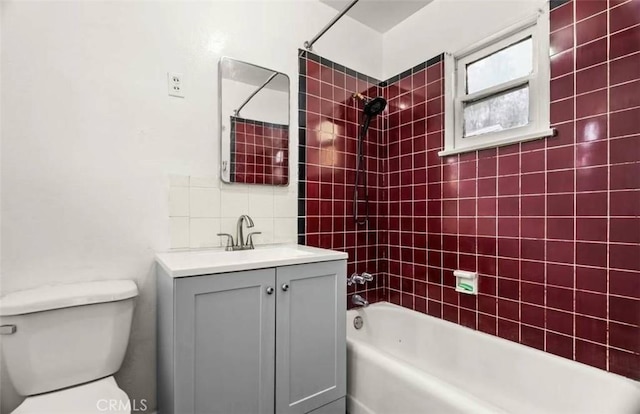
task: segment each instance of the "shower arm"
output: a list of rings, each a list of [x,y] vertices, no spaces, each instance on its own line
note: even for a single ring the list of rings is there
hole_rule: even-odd
[[[372,99],[368,97],[363,95],[362,93],[357,92],[352,95],[352,99],[358,99],[365,103],[365,104]]]
[[[238,109],[234,110],[234,115],[237,117],[241,116],[240,115],[240,111],[249,103],[252,98],[264,88],[277,76],[279,72],[275,72],[260,86],[241,104]]]
[[[309,51],[313,51],[312,47],[314,43],[328,31],[333,25],[353,7],[359,0],[352,0],[351,3],[346,6],[315,36],[309,41],[304,41],[304,47]]]

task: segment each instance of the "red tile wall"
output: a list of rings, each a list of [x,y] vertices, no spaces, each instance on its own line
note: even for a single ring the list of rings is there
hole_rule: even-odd
[[[388,157],[387,184],[389,205],[388,210],[388,301],[423,312],[427,310],[427,295],[433,300],[442,301],[442,259],[440,254],[442,247],[441,201],[437,201],[442,195],[440,158],[436,155],[441,141],[443,120],[442,101],[442,62],[438,62],[426,68],[420,67],[412,70],[399,80],[391,83],[384,89],[388,102]],[[428,291],[428,280],[438,283]],[[437,316],[442,317],[441,311]]]
[[[368,251],[366,264],[376,263],[379,272],[376,297],[459,324],[634,379],[640,379],[640,0],[553,2],[551,14],[551,122],[558,135],[541,140],[441,158],[436,154],[443,149],[443,66],[437,58],[391,79],[381,90],[389,102],[383,125],[378,124],[377,163],[371,158],[372,176],[377,177],[375,241],[365,245],[349,244],[351,270],[355,269],[354,250]],[[300,233],[321,247],[334,247],[332,238],[355,240],[356,229],[348,225],[348,211],[339,204],[340,215],[329,215],[317,209],[319,224]],[[347,162],[345,179],[333,180],[331,172],[315,173],[327,199],[349,192],[353,185],[352,165]],[[455,293],[453,269],[479,271],[479,296]],[[332,107],[352,105],[342,88],[325,72],[319,83],[333,85],[331,98],[339,97]],[[342,139],[350,143],[356,135],[353,126]],[[347,124],[357,124],[357,113],[347,118]]]
[[[288,184],[288,162],[289,126],[262,122],[235,117],[231,117],[231,146],[232,150],[231,171],[231,182],[253,184],[261,184],[284,185]]]
[[[635,379],[640,377],[640,0],[622,1],[571,1],[551,10],[551,121],[558,134],[548,139],[441,158],[436,153],[443,148],[443,83],[441,62],[413,72],[389,85],[384,92],[391,102],[388,118],[389,264],[388,301],[475,329]],[[454,269],[480,272],[480,294],[474,297],[455,292]]]
[[[348,69],[308,52],[301,51],[299,62],[300,67],[299,156],[300,160],[299,205],[299,242],[309,245],[348,252],[348,274],[367,272],[375,275],[376,280],[363,286],[353,286],[348,289],[348,304],[351,308],[351,294],[358,293],[371,302],[384,299],[385,265],[386,240],[385,235],[386,205],[383,195],[383,166],[385,155],[385,148],[382,116],[374,119],[367,133],[365,151],[370,204],[369,220],[366,225],[356,225],[352,216],[358,134],[362,111],[362,102],[352,98],[356,92],[373,97],[382,95],[382,88],[378,86],[379,81]],[[364,203],[360,203],[360,216],[364,215]]]

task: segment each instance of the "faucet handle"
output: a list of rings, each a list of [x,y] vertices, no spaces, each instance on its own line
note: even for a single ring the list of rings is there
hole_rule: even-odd
[[[217,236],[226,236],[227,238],[227,244],[225,250],[229,251],[234,249],[233,248],[234,241],[232,235],[227,233],[217,233]]]
[[[347,280],[347,285],[350,286],[354,284],[364,284],[365,282],[363,276],[356,273],[353,273]]]
[[[251,248],[249,249],[254,249],[253,237],[251,236],[262,234],[262,232],[252,232],[247,235],[246,245],[247,245]]]
[[[361,275],[365,282],[372,281],[373,281],[374,277],[372,274],[365,272],[364,271]]]

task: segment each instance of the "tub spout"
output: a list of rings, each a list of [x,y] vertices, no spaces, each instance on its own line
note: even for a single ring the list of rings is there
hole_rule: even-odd
[[[352,297],[352,303],[357,306],[360,306],[367,307],[369,304],[370,303],[359,295],[358,294],[354,294]]]

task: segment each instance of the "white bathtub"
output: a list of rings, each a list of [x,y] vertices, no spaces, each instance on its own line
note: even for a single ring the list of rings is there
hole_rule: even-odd
[[[594,368],[394,305],[383,302],[347,312],[348,372],[348,412],[352,414],[429,413],[516,413],[521,414],[564,413],[601,413],[605,414],[640,413],[640,386],[637,382]],[[353,320],[358,315],[364,319],[364,327],[359,330],[354,329]]]

